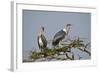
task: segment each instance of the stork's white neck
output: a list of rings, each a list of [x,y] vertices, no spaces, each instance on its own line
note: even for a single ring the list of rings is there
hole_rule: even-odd
[[[67,29],[64,28],[63,31],[67,33]]]

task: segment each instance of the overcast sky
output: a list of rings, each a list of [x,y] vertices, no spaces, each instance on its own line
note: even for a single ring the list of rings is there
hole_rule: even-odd
[[[69,34],[71,37],[78,36],[82,37],[83,38],[87,38],[87,42],[88,40],[90,43],[91,38],[90,40],[91,27],[90,29],[91,25],[90,26],[91,22],[91,14],[89,13],[84,13],[68,12],[60,12],[48,11],[44,11],[28,10],[23,10],[23,58],[27,58],[28,55],[31,50],[34,50],[34,48],[38,49],[37,38],[38,31],[40,27],[40,26],[44,26],[45,28],[45,35],[47,39],[47,40],[52,39],[56,32],[57,32],[62,29],[63,29],[64,25],[70,23],[68,24],[72,24],[72,28]]]

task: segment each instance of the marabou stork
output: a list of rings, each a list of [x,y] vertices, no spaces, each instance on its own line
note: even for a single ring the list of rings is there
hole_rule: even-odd
[[[65,28],[56,33],[52,41],[52,45],[55,46],[57,46],[61,40],[62,41],[65,37],[67,35],[68,35],[70,28],[71,24],[67,24],[66,26],[65,24]]]
[[[47,41],[44,35],[44,29],[43,25],[40,29],[37,39],[39,48],[41,49],[41,51],[47,47]]]

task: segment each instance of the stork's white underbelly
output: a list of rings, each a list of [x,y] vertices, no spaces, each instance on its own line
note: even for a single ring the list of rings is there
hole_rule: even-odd
[[[39,38],[39,42],[40,46],[43,46],[43,43],[41,38]]]

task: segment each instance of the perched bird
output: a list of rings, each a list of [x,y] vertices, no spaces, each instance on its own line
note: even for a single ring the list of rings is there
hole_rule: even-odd
[[[62,41],[65,37],[67,35],[68,35],[70,28],[71,24],[67,24],[66,26],[65,24],[65,28],[56,33],[52,41],[52,45],[55,46],[57,46],[61,40]]]
[[[41,49],[41,51],[47,47],[47,41],[44,35],[44,29],[43,25],[40,29],[37,39],[39,48]]]

